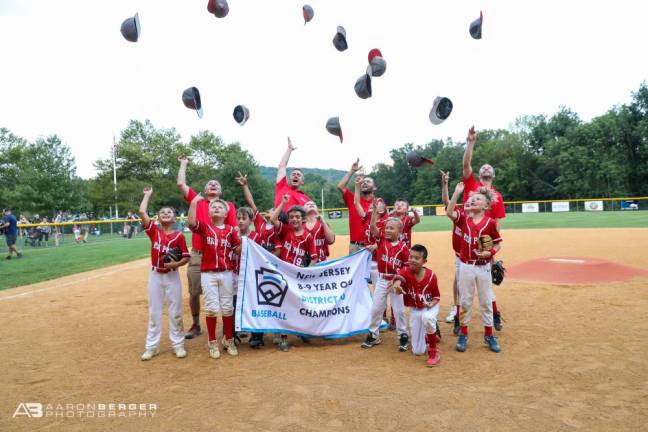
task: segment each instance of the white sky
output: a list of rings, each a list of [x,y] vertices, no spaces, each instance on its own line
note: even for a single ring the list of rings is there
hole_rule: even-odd
[[[613,105],[627,102],[642,81],[648,79],[648,58],[645,54],[648,1],[527,0],[398,1],[368,0],[309,0],[316,17],[304,27],[301,12],[302,2],[290,0],[229,0],[230,14],[221,20],[206,12],[207,0],[43,0],[0,1],[0,33],[2,64],[0,71],[0,125],[27,139],[57,133],[72,149],[81,177],[94,176],[93,160],[108,157],[112,138],[132,119],[150,119],[156,127],[175,127],[185,140],[200,130],[210,129],[228,141],[239,141],[262,165],[277,165],[289,134],[298,147],[290,165],[346,169],[357,155],[366,167],[389,160],[389,150],[410,141],[421,145],[434,138],[462,139],[471,123],[480,128],[508,127],[521,114],[554,113],[562,104],[571,107],[585,120],[602,114]],[[369,49],[379,47],[387,62],[387,73],[373,81],[373,97],[364,101],[356,97],[352,86],[365,69]],[[428,113],[437,94],[451,98],[455,110],[446,122],[436,127],[428,121]],[[138,11],[143,29],[138,44],[124,41],[119,30],[122,20]],[[181,92],[192,84],[200,89],[205,113],[203,120],[182,105]],[[324,129],[327,118],[338,115],[346,138],[343,145]],[[338,24],[346,27],[349,49],[340,54],[331,43]],[[478,16],[480,9],[484,11],[483,40],[475,41],[468,34],[468,24]],[[232,118],[233,107],[240,103],[250,107],[251,120],[242,128]]]

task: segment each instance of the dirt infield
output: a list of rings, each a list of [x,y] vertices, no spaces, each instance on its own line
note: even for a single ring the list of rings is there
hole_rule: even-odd
[[[506,281],[495,290],[505,323],[499,339],[503,350],[499,355],[489,352],[481,341],[480,319],[474,321],[467,353],[456,353],[450,326],[442,323],[441,365],[434,369],[424,367],[424,358],[397,352],[394,332],[385,333],[385,343],[371,350],[359,349],[360,337],[337,341],[316,340],[309,346],[296,341],[290,353],[281,353],[271,346],[257,352],[241,346],[239,358],[208,359],[205,335],[187,343],[188,358],[178,361],[170,352],[165,323],[161,354],[150,362],[141,362],[147,319],[146,282],[148,274],[145,260],[0,292],[0,349],[3,361],[0,400],[0,430],[218,430],[291,431],[316,430],[542,430],[641,430],[648,420],[648,278],[634,279],[628,282],[571,286]],[[648,229],[579,229],[575,230],[505,230],[502,256],[507,266],[542,257],[572,256],[605,259],[648,270]],[[151,403],[157,406],[154,418],[11,418],[20,402],[40,402],[55,409],[66,404],[111,403]],[[450,233],[414,233],[414,241],[424,243],[430,250],[430,265],[440,276],[443,320],[450,304],[454,259],[450,250]],[[333,253],[340,256],[346,239],[340,237]],[[185,324],[191,318],[185,301]]]

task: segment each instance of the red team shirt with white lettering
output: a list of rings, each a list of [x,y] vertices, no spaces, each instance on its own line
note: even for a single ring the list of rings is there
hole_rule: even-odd
[[[196,219],[201,222],[206,223],[212,222],[209,213],[209,209],[210,201],[206,198],[199,200],[196,207]],[[228,213],[225,222],[232,226],[237,226],[236,209],[232,202],[227,201],[228,207]],[[203,250],[202,249],[201,239],[199,234],[195,233],[192,236],[192,249],[199,251]],[[185,200],[189,205],[197,194],[190,186],[185,197]]]
[[[414,221],[413,217],[408,215],[399,218],[402,223],[402,230],[399,236],[399,240],[405,242],[408,247],[411,247],[412,229],[414,225],[413,221]]]
[[[254,222],[255,232],[259,233],[258,235],[260,236],[259,240],[254,240],[259,244],[266,249],[270,244],[274,244],[277,233],[277,231],[273,225],[268,223],[258,210],[254,214]]]
[[[378,246],[375,253],[379,273],[389,275],[395,275],[407,262],[409,258],[409,249],[403,241],[398,240],[393,242],[385,238],[384,233],[381,232],[380,237],[377,242]]]
[[[491,204],[491,209],[486,212],[486,216],[497,219],[505,218],[506,216],[505,206],[503,202],[503,197],[496,189],[491,186],[490,188],[496,196],[496,202]],[[469,176],[463,178],[464,185],[463,202],[465,203],[469,197],[471,192],[476,191],[483,186],[483,183],[475,178],[472,172]]]
[[[372,211],[368,211],[363,219],[364,227],[363,226],[364,236],[363,240],[366,246],[375,243],[375,239],[371,232],[370,225],[372,215]],[[376,224],[377,228],[382,232],[384,232],[384,227],[389,216],[386,212],[383,215],[378,217]]]
[[[323,224],[320,220],[316,220],[315,224],[314,224],[312,229],[308,229],[308,227],[305,223],[304,226],[313,236],[315,244],[316,252],[318,256],[318,262],[322,262],[326,260],[329,254],[329,249],[324,232]]]
[[[476,253],[479,249],[479,236],[488,235],[492,238],[493,244],[501,243],[502,239],[497,228],[497,221],[485,215],[479,223],[474,223],[472,217],[463,213],[459,219],[461,226],[463,238],[460,254],[460,260],[465,263],[473,262],[478,265],[485,265],[491,262],[490,258],[486,259],[481,259],[477,257]]]
[[[463,242],[462,230],[463,218],[465,214],[463,208],[456,207],[455,210],[457,214],[456,218],[452,220],[453,224],[452,243],[453,249],[457,257],[461,256],[460,255],[462,242]]]
[[[239,231],[239,236],[241,239],[241,243],[243,237],[247,237],[250,240],[262,246],[263,238],[262,233],[258,231],[250,231],[247,236],[241,236]],[[232,252],[232,259],[234,263],[234,270],[233,270],[235,274],[239,274],[240,268],[240,263],[241,255]]]
[[[190,257],[185,238],[180,232],[174,231],[168,234],[164,232],[152,221],[150,221],[148,226],[142,226],[145,232],[151,241],[151,263],[154,268],[163,272],[169,272],[171,270],[164,267],[164,258],[165,254],[169,249],[180,248],[183,257]]]
[[[232,250],[241,244],[239,234],[233,226],[226,224],[217,227],[212,222],[206,223],[198,221],[196,226],[190,227],[193,232],[199,234],[201,239],[202,249],[201,272],[214,272],[233,271],[235,267]]]
[[[424,267],[424,276],[419,282],[409,266],[407,266],[399,270],[395,279],[401,280],[401,286],[404,292],[403,296],[405,307],[422,308],[429,307],[425,304],[430,303],[434,300],[440,300],[440,294],[436,274],[428,268]]]
[[[350,240],[352,242],[364,242],[365,236],[364,232],[365,222],[360,216],[357,211],[354,202],[354,193],[347,188],[343,192],[343,199],[349,212],[349,218]],[[360,204],[366,214],[373,201],[372,199],[364,199],[361,195],[360,200]]]
[[[304,225],[302,235],[297,235],[294,230],[290,225],[282,223],[278,229],[278,233],[275,242],[275,248],[280,251],[279,258],[284,261],[288,262],[300,267],[304,267],[304,257],[308,253],[313,261],[318,257],[313,236]]]

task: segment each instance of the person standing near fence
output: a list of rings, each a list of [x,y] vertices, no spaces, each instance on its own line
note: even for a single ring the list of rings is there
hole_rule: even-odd
[[[22,258],[22,254],[16,247],[16,243],[18,231],[17,224],[17,219],[12,213],[10,209],[5,209],[4,214],[4,219],[2,225],[0,225],[0,228],[4,229],[4,232],[8,249],[8,254],[6,258],[7,260],[12,258],[12,253],[14,253],[18,258]]]
[[[40,222],[44,225],[40,225],[36,228],[40,231],[41,236],[40,234],[38,241],[38,246],[41,246],[43,242],[45,246],[45,247],[49,247],[48,240],[49,242],[49,238],[51,231],[51,226],[47,225],[49,224],[49,220],[47,217],[43,217],[44,218]]]
[[[57,224],[54,228],[53,233],[56,247],[58,247],[61,239],[62,237],[62,226],[58,225]],[[53,223],[60,224],[65,221],[62,213],[63,212],[59,211],[56,216]]]
[[[375,197],[376,186],[373,178],[367,176],[363,177],[360,183],[360,195],[359,203],[364,212],[361,215],[356,208],[354,201],[354,193],[346,186],[353,175],[363,168],[359,164],[359,157],[340,181],[337,186],[338,191],[342,194],[344,202],[348,210],[349,218],[349,231],[350,235],[349,254],[353,253],[365,247],[365,232],[364,234],[365,225],[363,217],[368,211]]]

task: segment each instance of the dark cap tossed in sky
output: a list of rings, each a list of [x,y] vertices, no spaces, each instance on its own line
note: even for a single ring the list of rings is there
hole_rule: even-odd
[[[249,110],[246,106],[242,105],[237,105],[234,110],[233,112],[233,116],[235,120],[240,126],[244,126],[245,124],[248,120],[250,116],[250,114]]]
[[[449,117],[453,109],[453,105],[450,99],[446,97],[437,97],[434,101],[433,106],[429,114],[429,118],[432,123],[436,125],[439,125]]]
[[[362,99],[366,99],[371,97],[372,95],[371,77],[372,73],[372,66],[368,65],[367,69],[365,74],[358,78],[355,84],[354,89],[358,97]]]
[[[333,39],[333,43],[336,49],[341,52],[347,50],[348,46],[346,38],[346,30],[341,26],[337,26],[337,30],[335,35]]]
[[[472,22],[470,25],[469,30],[471,36],[475,39],[481,39],[482,37],[482,28],[483,18],[483,14],[480,10],[480,17]]]
[[[326,127],[327,131],[333,135],[338,136],[340,140],[340,142],[343,142],[343,135],[341,127],[339,120],[339,117],[332,117],[327,120]]]
[[[304,24],[308,23],[309,22],[313,19],[314,15],[314,11],[312,7],[311,6],[306,4],[302,7],[302,11],[304,20]]]
[[[208,3],[207,8],[209,12],[219,18],[224,18],[229,12],[229,6],[226,0],[209,0]]]
[[[425,164],[434,164],[433,160],[420,156],[417,151],[412,150],[406,154],[406,158],[407,162],[410,167],[417,168]]]
[[[137,42],[139,38],[141,31],[140,23],[138,13],[133,16],[135,17],[130,17],[123,21],[120,28],[121,33],[125,39],[131,42]]]
[[[195,110],[200,118],[202,118],[203,114],[201,99],[199,91],[196,87],[190,87],[183,91],[182,98],[183,103],[187,108]]]

